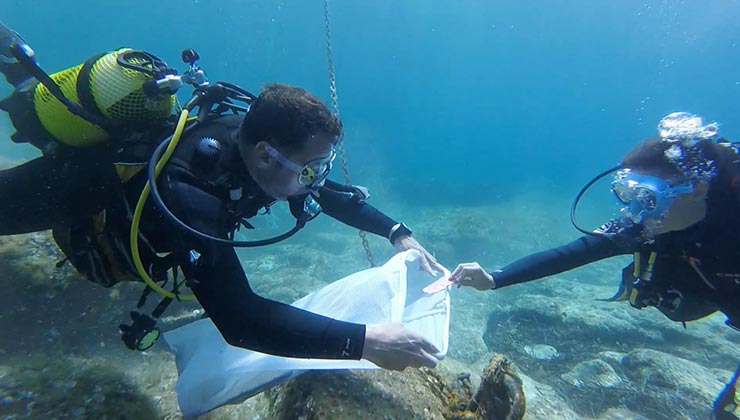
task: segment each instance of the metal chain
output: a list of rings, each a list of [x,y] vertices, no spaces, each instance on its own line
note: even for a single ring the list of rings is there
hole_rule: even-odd
[[[323,0],[327,55],[329,78],[329,87],[331,98],[332,111],[339,119],[339,111],[335,72],[332,49],[329,4],[329,0]],[[338,142],[338,146],[345,183],[351,185],[350,177],[342,133]],[[361,239],[363,249],[364,249],[368,263],[373,267],[377,265],[370,249],[365,231],[359,230],[358,233]]]

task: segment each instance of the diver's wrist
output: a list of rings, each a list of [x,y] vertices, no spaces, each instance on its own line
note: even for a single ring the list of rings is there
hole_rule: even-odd
[[[489,272],[488,274],[490,282],[490,286],[489,290],[493,290],[496,289],[497,285],[496,283],[494,274],[495,272]],[[500,271],[500,270],[496,270],[496,272],[501,272]]]
[[[412,232],[405,223],[398,223],[391,227],[388,236],[390,243],[395,246],[395,243],[398,238],[402,236],[411,236]]]

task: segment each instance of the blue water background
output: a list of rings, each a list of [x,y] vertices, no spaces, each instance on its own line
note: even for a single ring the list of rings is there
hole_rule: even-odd
[[[345,137],[353,178],[383,192],[378,201],[424,206],[499,202],[527,190],[557,191],[570,197],[593,173],[618,161],[619,156],[641,139],[654,135],[657,121],[670,111],[687,110],[720,122],[724,135],[740,139],[740,47],[740,1],[629,1],[611,2],[575,1],[379,1],[332,1],[332,30],[340,108],[347,132]],[[119,3],[91,1],[40,1],[33,4],[16,0],[5,0],[1,19],[24,35],[45,68],[53,72],[81,62],[96,52],[124,46],[151,50],[180,69],[179,50],[190,46],[201,52],[202,64],[212,79],[229,80],[256,92],[264,83],[276,81],[300,85],[329,100],[322,2],[316,0],[155,2],[136,0]],[[2,141],[0,154],[8,158],[29,157],[33,150]],[[4,119],[0,134],[11,131]]]

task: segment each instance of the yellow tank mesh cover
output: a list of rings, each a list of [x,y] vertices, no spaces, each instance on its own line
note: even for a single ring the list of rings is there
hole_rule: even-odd
[[[130,121],[146,121],[166,118],[171,115],[176,99],[175,95],[164,95],[154,98],[149,97],[141,90],[143,83],[153,79],[147,74],[120,66],[117,62],[118,55],[131,50],[126,48],[106,55],[99,59],[94,65],[90,74],[91,80],[91,92],[100,111],[107,117],[114,119]],[[135,57],[129,60],[133,64],[143,64],[140,60]]]
[[[107,135],[104,130],[69,112],[66,107],[53,96],[46,87],[39,83],[36,87],[34,93],[34,105],[36,113],[44,128],[59,141],[72,146],[88,146],[107,140]],[[76,80],[82,66],[81,64],[56,73],[50,76],[60,87],[66,98],[79,103],[76,90]]]

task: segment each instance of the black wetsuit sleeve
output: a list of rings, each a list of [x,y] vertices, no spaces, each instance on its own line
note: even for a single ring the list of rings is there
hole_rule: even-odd
[[[198,300],[228,343],[232,345],[270,354],[289,357],[339,359],[361,359],[365,333],[365,325],[339,321],[258,296],[251,288],[233,246],[180,234],[187,245],[181,252],[193,249],[200,254],[196,260],[186,265],[184,269],[186,276],[195,281],[191,288]],[[196,229],[213,236],[224,238],[227,233],[226,213],[222,202],[217,198],[187,183],[168,180],[167,202],[175,214]]]
[[[584,236],[565,245],[555,248],[526,256],[492,273],[497,288],[530,281],[567,271],[596,261],[619,255],[632,253],[631,251],[614,240],[599,236]]]
[[[361,230],[373,233],[380,236],[388,238],[391,229],[397,222],[374,207],[361,200],[357,200],[350,194],[330,189],[325,187],[318,190],[318,194],[314,195],[315,199],[322,207],[324,213],[346,224]]]

